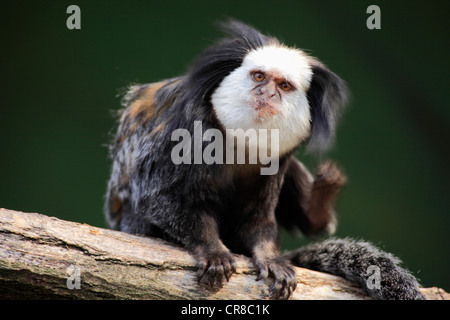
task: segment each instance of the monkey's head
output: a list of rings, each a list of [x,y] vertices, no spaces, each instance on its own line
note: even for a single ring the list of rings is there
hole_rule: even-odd
[[[227,129],[279,129],[280,145],[280,155],[288,153],[307,140],[309,150],[324,150],[334,141],[336,121],[346,98],[346,88],[344,82],[316,59],[297,49],[287,47],[274,38],[265,36],[251,27],[236,21],[232,21],[221,25],[230,36],[205,51],[197,60],[190,75],[192,85],[202,88],[198,93],[204,99],[208,99],[220,123]]]
[[[312,75],[312,70],[308,63],[307,58],[301,51],[295,50],[280,46],[264,46],[248,53],[243,60],[242,65],[230,73],[222,82],[212,95],[212,104],[218,118],[225,128],[240,129],[246,130],[250,128],[259,129],[280,129],[280,153],[290,151],[310,136],[311,128],[311,114],[306,93],[309,88]]]

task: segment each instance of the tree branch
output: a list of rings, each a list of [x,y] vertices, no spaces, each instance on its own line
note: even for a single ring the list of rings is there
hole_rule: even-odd
[[[182,249],[158,239],[137,236],[78,223],[65,221],[35,213],[25,213],[0,208],[0,298],[7,299],[55,299],[59,298],[68,299],[266,299],[269,282],[255,281],[256,273],[249,258],[236,255],[237,271],[221,289],[212,290],[197,283],[195,263],[191,255]],[[356,284],[335,276],[296,267],[298,286],[290,299],[370,299]],[[450,295],[440,288],[422,289],[428,299],[450,299]]]

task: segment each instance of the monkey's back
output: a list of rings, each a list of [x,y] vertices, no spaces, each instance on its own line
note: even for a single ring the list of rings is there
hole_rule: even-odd
[[[105,210],[108,223],[111,229],[121,230],[121,222],[123,217],[131,214],[133,203],[133,186],[133,181],[137,178],[139,168],[147,166],[151,167],[152,164],[157,157],[151,156],[158,151],[158,137],[163,130],[166,123],[161,116],[161,112],[164,111],[164,107],[170,107],[168,104],[164,105],[158,104],[156,97],[156,93],[163,87],[171,83],[176,82],[176,79],[149,84],[131,86],[122,101],[122,105],[125,107],[122,111],[116,134],[110,146],[110,155],[112,159],[112,169],[107,192]]]
[[[188,208],[201,206],[205,198],[211,199],[223,193],[216,188],[222,188],[223,175],[216,165],[196,164],[194,169],[189,165],[175,165],[171,158],[171,151],[175,143],[171,139],[171,135],[174,130],[182,128],[192,132],[195,119],[203,119],[204,130],[210,127],[217,127],[217,123],[211,124],[201,110],[189,111],[183,96],[179,94],[184,78],[175,78],[161,82],[130,87],[123,100],[124,109],[121,115],[116,134],[110,147],[110,153],[112,160],[112,169],[106,196],[105,209],[107,221],[110,228],[127,232],[148,235],[160,235],[158,225],[163,225],[173,220],[171,215],[188,215]],[[222,201],[214,198],[211,203]],[[188,216],[184,222],[189,223]]]

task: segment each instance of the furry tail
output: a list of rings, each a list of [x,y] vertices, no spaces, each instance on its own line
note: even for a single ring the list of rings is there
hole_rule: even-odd
[[[311,244],[294,251],[288,253],[284,256],[291,260],[294,265],[341,276],[349,280],[359,283],[368,294],[375,299],[390,300],[423,300],[425,298],[419,290],[418,283],[414,276],[410,272],[399,266],[400,260],[392,255],[377,248],[368,242],[349,239],[348,238],[342,239],[331,238],[321,242]]]

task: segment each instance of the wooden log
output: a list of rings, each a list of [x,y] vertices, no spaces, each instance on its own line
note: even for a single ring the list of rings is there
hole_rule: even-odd
[[[0,208],[0,298],[5,299],[182,299],[267,299],[269,281],[255,281],[256,273],[249,258],[236,254],[237,271],[222,288],[213,290],[197,282],[195,262],[191,255],[183,249],[158,239],[138,236],[68,221],[35,213],[26,213]],[[290,299],[370,299],[358,285],[336,276],[296,267],[298,286]],[[422,289],[427,298],[437,300],[450,299],[450,295],[439,288]]]

